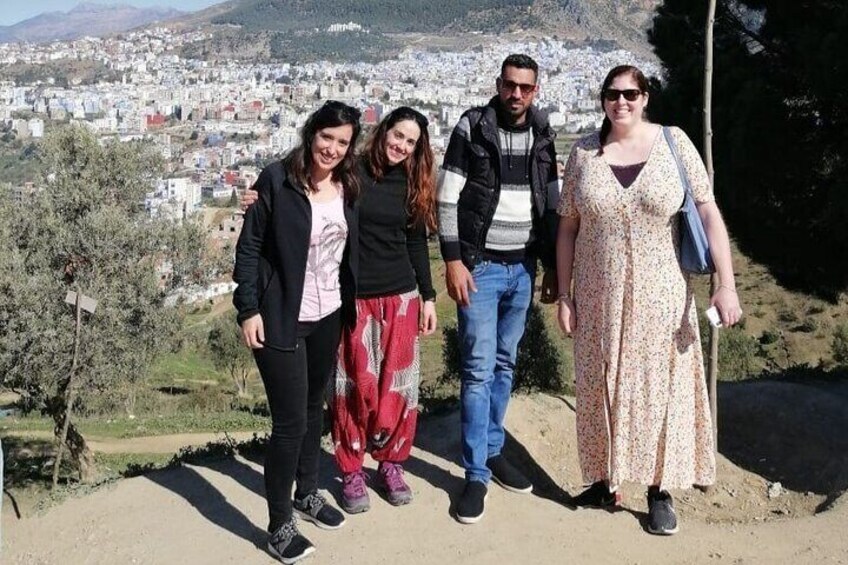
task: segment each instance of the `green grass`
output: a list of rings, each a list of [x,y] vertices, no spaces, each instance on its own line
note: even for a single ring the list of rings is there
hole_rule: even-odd
[[[164,415],[147,415],[130,419],[128,416],[84,418],[74,419],[74,423],[85,437],[92,439],[127,438],[185,433],[233,431],[267,431],[270,427],[270,417],[245,411],[231,409],[226,411],[212,412],[181,412]],[[7,417],[0,421],[0,432],[21,432],[32,431],[40,434],[53,431],[53,421],[47,418],[31,416],[32,417]]]
[[[165,354],[157,360],[151,371],[151,384],[172,383],[181,383],[189,381],[204,382],[210,381],[221,382],[229,378],[216,369],[211,359],[200,348],[188,347],[178,352]]]
[[[152,453],[99,453],[95,455],[95,460],[99,470],[107,477],[112,478],[137,476],[142,470],[146,472],[167,467],[174,458],[174,454]]]
[[[570,134],[562,132],[558,134],[555,140],[555,147],[557,158],[564,162],[566,161],[574,143],[581,138],[585,134]]]

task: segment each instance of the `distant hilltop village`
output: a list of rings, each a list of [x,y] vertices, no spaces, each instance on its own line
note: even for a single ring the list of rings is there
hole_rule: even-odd
[[[325,61],[301,64],[254,64],[231,61],[220,64],[180,57],[180,47],[209,38],[207,33],[156,28],[107,39],[91,38],[46,44],[0,44],[0,68],[45,68],[56,72],[27,82],[23,80],[0,82],[0,121],[19,138],[39,138],[56,123],[79,122],[103,137],[152,140],[169,164],[169,175],[152,186],[146,205],[150,213],[182,218],[197,212],[204,201],[226,199],[251,184],[259,165],[289,150],[298,140],[298,129],[315,107],[328,99],[342,100],[361,109],[365,125],[376,124],[386,112],[400,105],[415,106],[430,117],[430,137],[438,155],[444,150],[450,131],[466,108],[487,103],[495,91],[494,84],[502,59],[511,52],[527,52],[540,63],[538,105],[549,114],[552,126],[565,134],[592,130],[599,126],[598,87],[606,71],[619,63],[636,62],[650,74],[657,74],[657,66],[623,50],[602,51],[587,47],[576,49],[554,39],[514,43],[494,42],[488,47],[461,52],[450,51],[430,52],[424,47],[409,47],[395,58],[378,63]],[[99,69],[101,79],[87,79],[73,75],[73,69],[83,64]],[[363,29],[359,23],[331,24],[326,33]],[[24,199],[33,186],[25,190],[17,186],[15,194]],[[228,223],[226,238],[234,232]]]
[[[328,27],[327,31],[331,33],[336,33],[356,31],[363,31],[363,27],[355,22],[350,22],[346,24],[333,24]]]

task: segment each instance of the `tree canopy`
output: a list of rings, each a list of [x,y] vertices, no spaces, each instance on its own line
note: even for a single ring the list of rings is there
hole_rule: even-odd
[[[175,288],[204,279],[209,273],[202,227],[192,222],[177,223],[148,217],[141,202],[160,172],[161,160],[152,145],[139,142],[100,144],[93,134],[81,126],[65,126],[47,136],[41,154],[46,175],[37,192],[16,203],[6,194],[0,195],[0,303],[0,372],[3,384],[21,392],[30,406],[53,417],[58,426],[67,410],[64,399],[68,389],[74,340],[75,312],[64,300],[68,291],[82,292],[98,301],[96,313],[84,316],[80,338],[80,354],[75,377],[79,393],[76,407],[84,411],[94,397],[101,403],[110,398],[120,407],[128,386],[145,376],[154,356],[169,345],[181,319],[177,309],[164,306],[166,296]],[[72,429],[68,442],[75,459],[86,451],[81,437]]]
[[[713,98],[715,192],[734,238],[751,258],[767,265],[782,284],[833,299],[848,286],[848,136],[848,59],[840,49],[848,32],[848,3],[838,0],[718,0],[715,28]],[[667,0],[658,9],[649,38],[664,67],[664,84],[656,83],[650,107],[654,120],[682,126],[697,143],[702,139],[703,65],[706,6],[687,0]]]

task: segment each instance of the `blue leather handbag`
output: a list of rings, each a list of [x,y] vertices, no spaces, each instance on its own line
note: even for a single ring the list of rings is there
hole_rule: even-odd
[[[679,255],[681,267],[684,271],[696,274],[709,274],[714,273],[715,269],[711,254],[707,237],[700,216],[699,216],[688,177],[678,154],[676,146],[670,131],[667,127],[663,127],[662,131],[677,165],[679,174],[685,193],[683,204],[679,212],[680,251]]]

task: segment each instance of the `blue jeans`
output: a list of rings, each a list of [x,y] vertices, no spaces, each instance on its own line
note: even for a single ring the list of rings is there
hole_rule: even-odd
[[[533,294],[533,281],[535,270],[530,267],[534,262],[504,264],[483,260],[471,271],[478,291],[470,294],[470,305],[458,308],[458,334],[460,351],[462,460],[466,471],[466,480],[488,483],[492,474],[486,465],[486,460],[501,453],[505,436],[503,423],[511,391],[518,344],[524,332],[526,318]]]

